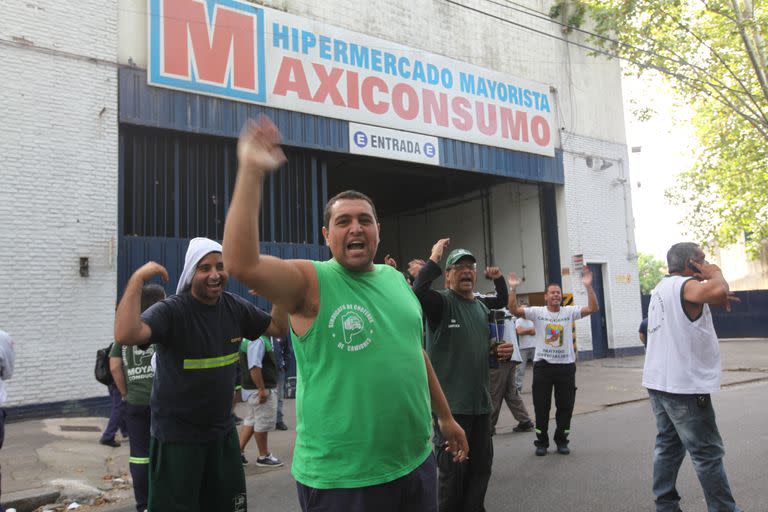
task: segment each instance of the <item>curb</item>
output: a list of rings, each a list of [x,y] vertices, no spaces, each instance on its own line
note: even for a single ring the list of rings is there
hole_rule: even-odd
[[[32,512],[39,507],[48,504],[54,503],[58,500],[60,493],[59,489],[48,487],[39,487],[36,488],[5,494],[3,498],[3,506],[7,509],[14,508],[19,512]]]

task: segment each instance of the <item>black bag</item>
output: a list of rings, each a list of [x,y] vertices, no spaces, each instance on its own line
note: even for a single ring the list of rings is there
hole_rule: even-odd
[[[262,378],[267,389],[273,389],[277,387],[277,381],[278,373],[275,354],[273,350],[265,350],[264,356],[262,362]],[[241,351],[239,354],[241,369],[241,385],[243,389],[250,390],[254,390],[258,388],[251,378],[247,358],[247,353]]]
[[[94,371],[94,375],[96,380],[101,383],[108,386],[114,383],[113,377],[110,370],[109,354],[112,348],[112,343],[108,347],[97,350],[96,355],[96,359]]]

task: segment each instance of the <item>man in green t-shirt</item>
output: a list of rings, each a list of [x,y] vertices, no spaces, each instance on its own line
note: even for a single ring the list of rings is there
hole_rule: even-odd
[[[114,343],[110,352],[110,368],[115,384],[125,403],[124,415],[130,442],[130,450],[129,465],[132,477],[137,511],[142,512],[147,509],[150,430],[150,398],[154,374],[151,364],[154,347],[124,346]],[[162,286],[155,284],[144,285],[141,294],[141,311],[144,311],[157,302],[165,298],[165,292]]]
[[[489,338],[489,308],[497,309],[507,304],[508,290],[501,270],[497,267],[486,267],[484,276],[495,283],[496,296],[478,298],[474,294],[477,276],[477,262],[473,254],[465,249],[453,249],[446,259],[446,288],[438,291],[430,289],[432,282],[442,274],[439,264],[451,239],[443,238],[434,244],[429,258],[418,274],[413,287],[427,319],[427,332],[426,349],[454,416],[466,433],[472,458],[462,465],[453,464],[441,451],[436,454],[439,476],[438,496],[440,512],[484,512],[484,500],[491,473],[493,454],[490,417],[492,410],[489,382],[489,353],[492,349],[498,353],[498,345],[491,345]],[[443,434],[438,425],[435,431],[435,441],[438,446],[443,443]],[[511,343],[505,343],[501,352],[503,358],[509,359]]]
[[[246,125],[238,143],[239,171],[224,231],[225,263],[232,276],[289,313],[297,368],[297,436],[292,466],[302,510],[433,512],[437,510],[435,464],[430,445],[432,411],[457,462],[466,459],[468,449],[464,432],[454,420],[428,358],[421,349],[422,319],[417,299],[401,275],[388,265],[373,265],[379,242],[379,227],[372,199],[356,191],[345,191],[330,199],[325,208],[323,234],[333,256],[330,261],[286,260],[260,254],[259,219],[263,179],[285,162],[277,129],[266,117]]]

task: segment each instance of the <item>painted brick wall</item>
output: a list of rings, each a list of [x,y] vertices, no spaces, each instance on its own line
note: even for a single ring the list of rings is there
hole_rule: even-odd
[[[0,95],[0,240],[0,328],[9,332],[15,340],[17,356],[15,377],[8,382],[9,406],[85,398],[106,394],[106,389],[92,378],[95,350],[111,342],[116,284],[117,155],[118,151],[116,67],[118,9],[115,3],[89,0],[74,3],[51,0],[32,0],[25,2],[1,2],[3,15],[0,19],[0,67],[3,77]],[[79,276],[79,257],[90,258],[90,277]]]
[[[626,146],[593,139],[573,134],[563,134],[565,185],[558,195],[558,218],[561,260],[561,265],[572,267],[572,255],[583,254],[585,263],[603,263],[603,279],[608,340],[609,349],[639,346],[637,329],[641,319],[640,294],[634,240],[634,223],[632,215],[629,175]],[[587,296],[579,278],[568,276],[563,278],[564,290],[574,292],[574,300],[577,305],[587,304]],[[585,318],[577,323],[578,342],[579,350],[592,350],[590,320]],[[600,170],[601,162],[611,163],[610,167]],[[587,166],[587,157],[593,157],[592,169]]]

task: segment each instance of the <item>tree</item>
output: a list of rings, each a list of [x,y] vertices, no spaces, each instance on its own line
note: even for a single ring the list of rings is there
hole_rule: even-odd
[[[641,294],[648,295],[658,283],[665,275],[664,269],[666,268],[666,264],[662,261],[655,258],[651,255],[643,253],[638,253],[638,269],[640,284]]]
[[[765,36],[768,25],[768,0],[557,0],[550,14],[563,24],[565,33],[576,32],[585,33],[587,41],[600,53],[625,59],[630,73],[639,75],[649,70],[661,72],[674,91],[694,108],[693,121],[701,150],[694,167],[682,173],[679,185],[667,191],[667,196],[672,202],[686,207],[685,223],[691,235],[705,246],[714,243],[723,246],[732,243],[744,233],[748,233],[748,248],[756,255],[763,240],[768,239],[768,77]],[[594,25],[589,32],[580,28],[585,12]]]

